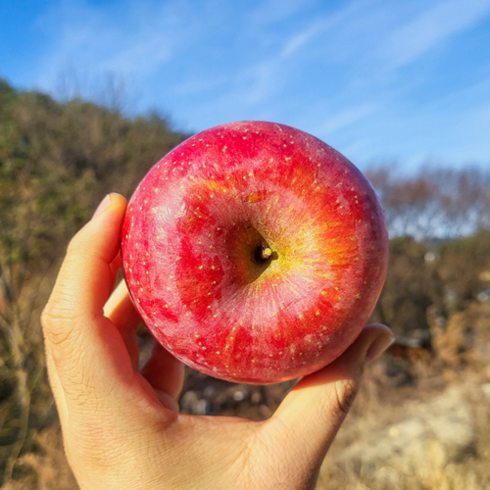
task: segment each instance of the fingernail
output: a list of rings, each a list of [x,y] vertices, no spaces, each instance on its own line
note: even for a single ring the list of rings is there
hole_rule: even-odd
[[[110,206],[111,202],[111,195],[107,194],[98,206],[92,218],[93,219],[100,215]]]
[[[375,339],[369,347],[366,354],[365,361],[365,366],[370,364],[381,356],[386,349],[392,344],[394,340],[394,336],[389,334],[381,334]]]

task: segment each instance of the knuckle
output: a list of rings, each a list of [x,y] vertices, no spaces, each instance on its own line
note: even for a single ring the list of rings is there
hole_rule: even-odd
[[[52,344],[56,346],[64,345],[73,340],[75,336],[77,320],[74,316],[70,304],[66,304],[66,302],[57,300],[48,302],[41,315],[41,323],[47,340]]]

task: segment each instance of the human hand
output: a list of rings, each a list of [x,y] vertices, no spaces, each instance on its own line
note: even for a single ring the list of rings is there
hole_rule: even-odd
[[[380,355],[394,339],[389,329],[381,325],[368,325],[344,354],[327,367],[301,380],[288,394],[272,417],[262,423],[228,417],[210,417],[179,414],[176,399],[183,385],[183,365],[158,345],[142,372],[138,373],[138,351],[135,334],[140,321],[123,283],[114,290],[120,260],[119,249],[121,228],[127,203],[121,195],[111,194],[102,202],[92,220],[81,229],[71,242],[51,296],[42,316],[46,347],[49,378],[58,409],[68,461],[82,490],[177,489],[193,490],[248,489],[311,489],[315,487],[321,463],[348,411],[358,389],[364,367]]]

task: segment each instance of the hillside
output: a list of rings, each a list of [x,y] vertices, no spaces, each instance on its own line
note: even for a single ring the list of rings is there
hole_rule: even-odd
[[[486,462],[490,453],[490,432],[487,427],[490,414],[490,371],[488,367],[490,345],[490,173],[474,168],[459,170],[432,169],[412,177],[398,178],[392,167],[370,172],[369,177],[382,200],[392,235],[388,278],[371,320],[388,324],[397,336],[397,342],[384,357],[369,369],[361,392],[322,469],[318,489],[383,489],[419,490],[437,488],[483,490],[490,487],[490,474]],[[131,118],[116,110],[79,99],[61,104],[45,93],[18,91],[0,79],[0,488],[12,490],[69,490],[77,488],[64,457],[57,415],[47,381],[39,316],[51,290],[69,238],[88,220],[104,195],[115,190],[129,198],[140,179],[158,159],[188,136],[173,129],[167,120],[155,113]],[[232,384],[210,378],[189,369],[179,402],[183,413],[240,416],[260,421],[271,415],[292,383],[262,387]],[[142,326],[139,333],[142,363],[151,351],[153,340]]]
[[[115,191],[129,197],[139,181],[155,162],[187,136],[173,130],[165,119],[156,114],[132,118],[93,103],[75,99],[63,105],[43,93],[18,91],[0,80],[0,381],[0,479],[15,474],[17,457],[32,450],[36,446],[31,436],[45,424],[53,403],[46,380],[43,349],[39,323],[40,312],[47,299],[68,240],[90,217],[103,196],[109,192]]]

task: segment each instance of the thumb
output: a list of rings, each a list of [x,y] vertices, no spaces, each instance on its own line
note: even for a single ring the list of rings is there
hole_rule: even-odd
[[[302,379],[285,398],[273,417],[266,423],[264,429],[271,432],[270,437],[281,447],[286,448],[287,458],[295,462],[301,461],[305,468],[318,468],[348,412],[358,390],[365,366],[377,358],[393,341],[393,334],[388,327],[376,324],[366,326],[352,345],[335,361],[321,370]]]

